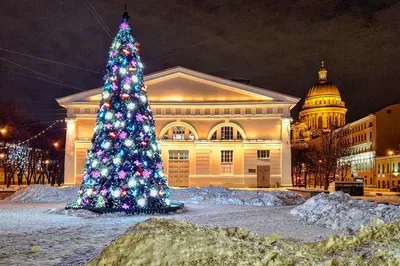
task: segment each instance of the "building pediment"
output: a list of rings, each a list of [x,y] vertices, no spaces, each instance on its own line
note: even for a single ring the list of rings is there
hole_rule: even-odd
[[[147,75],[145,77],[149,99],[152,104],[163,103],[214,103],[245,102],[260,102],[283,103],[289,104],[294,106],[300,99],[293,97],[284,94],[217,77],[181,67],[176,67],[159,72]],[[90,90],[57,99],[60,105],[65,106],[77,104],[98,104],[101,98],[102,87]]]

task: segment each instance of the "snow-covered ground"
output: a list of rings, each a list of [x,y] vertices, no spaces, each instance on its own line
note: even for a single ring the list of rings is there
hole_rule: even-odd
[[[175,214],[144,216],[132,216],[121,214],[111,214],[101,215],[82,210],[76,211],[64,211],[65,204],[75,201],[78,188],[57,188],[37,185],[18,191],[9,199],[0,201],[0,265],[83,265],[98,254],[103,248],[129,228],[149,218],[164,218],[191,222],[208,227],[239,227],[251,230],[261,236],[277,234],[284,238],[308,241],[314,241],[325,237],[329,234],[346,234],[345,228],[357,229],[363,224],[367,224],[373,216],[389,223],[400,218],[400,207],[381,205],[371,202],[357,200],[342,193],[335,193],[329,196],[324,194],[319,195],[296,207],[290,206],[305,202],[305,198],[292,192],[280,191],[233,190],[219,187],[176,189],[171,190],[171,199],[185,202],[185,211]]]
[[[259,265],[320,265],[389,266],[400,265],[400,222],[392,224],[376,224],[372,227],[363,228],[357,234],[350,236],[331,236],[327,239],[313,244],[279,238],[278,236],[260,237],[248,230],[236,227],[226,228],[207,228],[191,223],[181,221],[161,219],[149,219],[138,224],[119,237],[103,250],[99,256],[89,262],[87,266],[103,266],[113,265],[136,266],[158,265],[162,266],[173,265],[244,265],[248,266]]]
[[[363,225],[367,225],[371,223],[372,219],[377,218],[385,222],[390,223],[400,220],[400,207],[391,205],[380,204],[370,201],[356,199],[342,192],[335,192],[328,195],[323,193],[311,198],[305,203],[296,207],[291,210],[291,214],[306,222],[316,224],[322,226],[331,228],[335,230],[341,230],[345,229],[358,230]]]
[[[289,214],[291,207],[268,207],[264,206],[234,205],[230,206],[222,205],[188,204],[184,213],[159,216],[129,216],[109,217],[85,218],[59,214],[58,209],[64,207],[64,203],[19,203],[7,201],[0,201],[0,265],[83,265],[113,240],[135,224],[151,217],[174,219],[188,221],[207,226],[240,227],[249,229],[261,235],[278,234],[285,237],[311,241],[335,232],[333,230],[312,225],[305,225]]]
[[[188,187],[190,188],[178,189],[171,189],[171,199],[185,203],[206,204],[248,205],[265,206],[279,206],[296,205],[304,203],[306,198],[293,192],[279,190],[271,191],[249,190],[230,189],[222,187],[206,187],[202,188]],[[71,203],[76,201],[76,199],[79,187],[70,187],[62,188],[40,185],[32,185],[16,192],[9,200],[13,202],[67,202]]]

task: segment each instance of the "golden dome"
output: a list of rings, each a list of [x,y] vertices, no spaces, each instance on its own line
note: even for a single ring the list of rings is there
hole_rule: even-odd
[[[318,83],[317,83],[311,88],[307,94],[307,98],[318,97],[328,96],[339,97],[340,99],[340,93],[338,88],[333,84],[327,80],[327,71],[324,66],[324,61],[322,61],[321,64],[321,68],[319,72],[318,73]]]
[[[307,94],[307,98],[315,97],[328,96],[333,96],[340,97],[340,93],[338,88],[333,84],[330,82],[326,82],[324,83],[317,83],[311,88]]]
[[[308,126],[310,131],[330,131],[334,127],[340,127],[346,125],[346,117],[345,117],[347,110],[344,101],[342,101],[338,88],[327,79],[327,71],[324,66],[323,60],[321,63],[321,68],[318,73],[318,82],[309,90],[302,109],[299,114],[299,120]]]

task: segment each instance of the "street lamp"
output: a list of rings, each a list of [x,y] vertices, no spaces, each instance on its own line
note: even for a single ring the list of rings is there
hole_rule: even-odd
[[[388,151],[389,159],[389,169],[390,177],[391,177],[390,179],[392,184],[390,184],[390,182],[388,187],[393,186],[394,184],[393,177],[392,170],[393,172],[391,160],[390,156],[394,156],[392,155],[394,154],[392,150],[390,150]]]
[[[53,146],[56,148],[60,147],[59,146],[59,141],[58,143],[57,141],[53,143]]]
[[[6,128],[2,128],[1,130],[0,128],[0,133],[2,134],[6,134],[7,133],[7,129]]]
[[[0,155],[0,159],[4,159],[5,157],[5,153],[1,153]]]

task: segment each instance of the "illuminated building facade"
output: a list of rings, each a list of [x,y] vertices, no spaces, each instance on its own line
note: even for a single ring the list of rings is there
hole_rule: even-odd
[[[170,186],[200,186],[219,185],[229,187],[271,187],[276,185],[291,186],[290,111],[298,102],[298,98],[232,81],[180,67],[176,67],[152,74],[145,77],[150,104],[155,118],[156,132],[160,142],[165,172]],[[58,99],[58,103],[67,109],[67,124],[65,162],[65,183],[71,185],[81,183],[87,151],[92,137],[98,105],[101,97],[101,87]]]
[[[396,104],[386,107],[377,112],[364,117],[345,126],[351,130],[351,135],[348,137],[351,144],[351,153],[349,156],[342,158],[341,162],[349,162],[351,165],[351,174],[356,177],[363,177],[366,185],[379,188],[389,188],[394,184],[398,185],[398,179],[397,174],[398,170],[397,165],[383,166],[389,164],[389,160],[397,158],[398,157],[393,155],[399,153],[400,135],[400,104]]]

